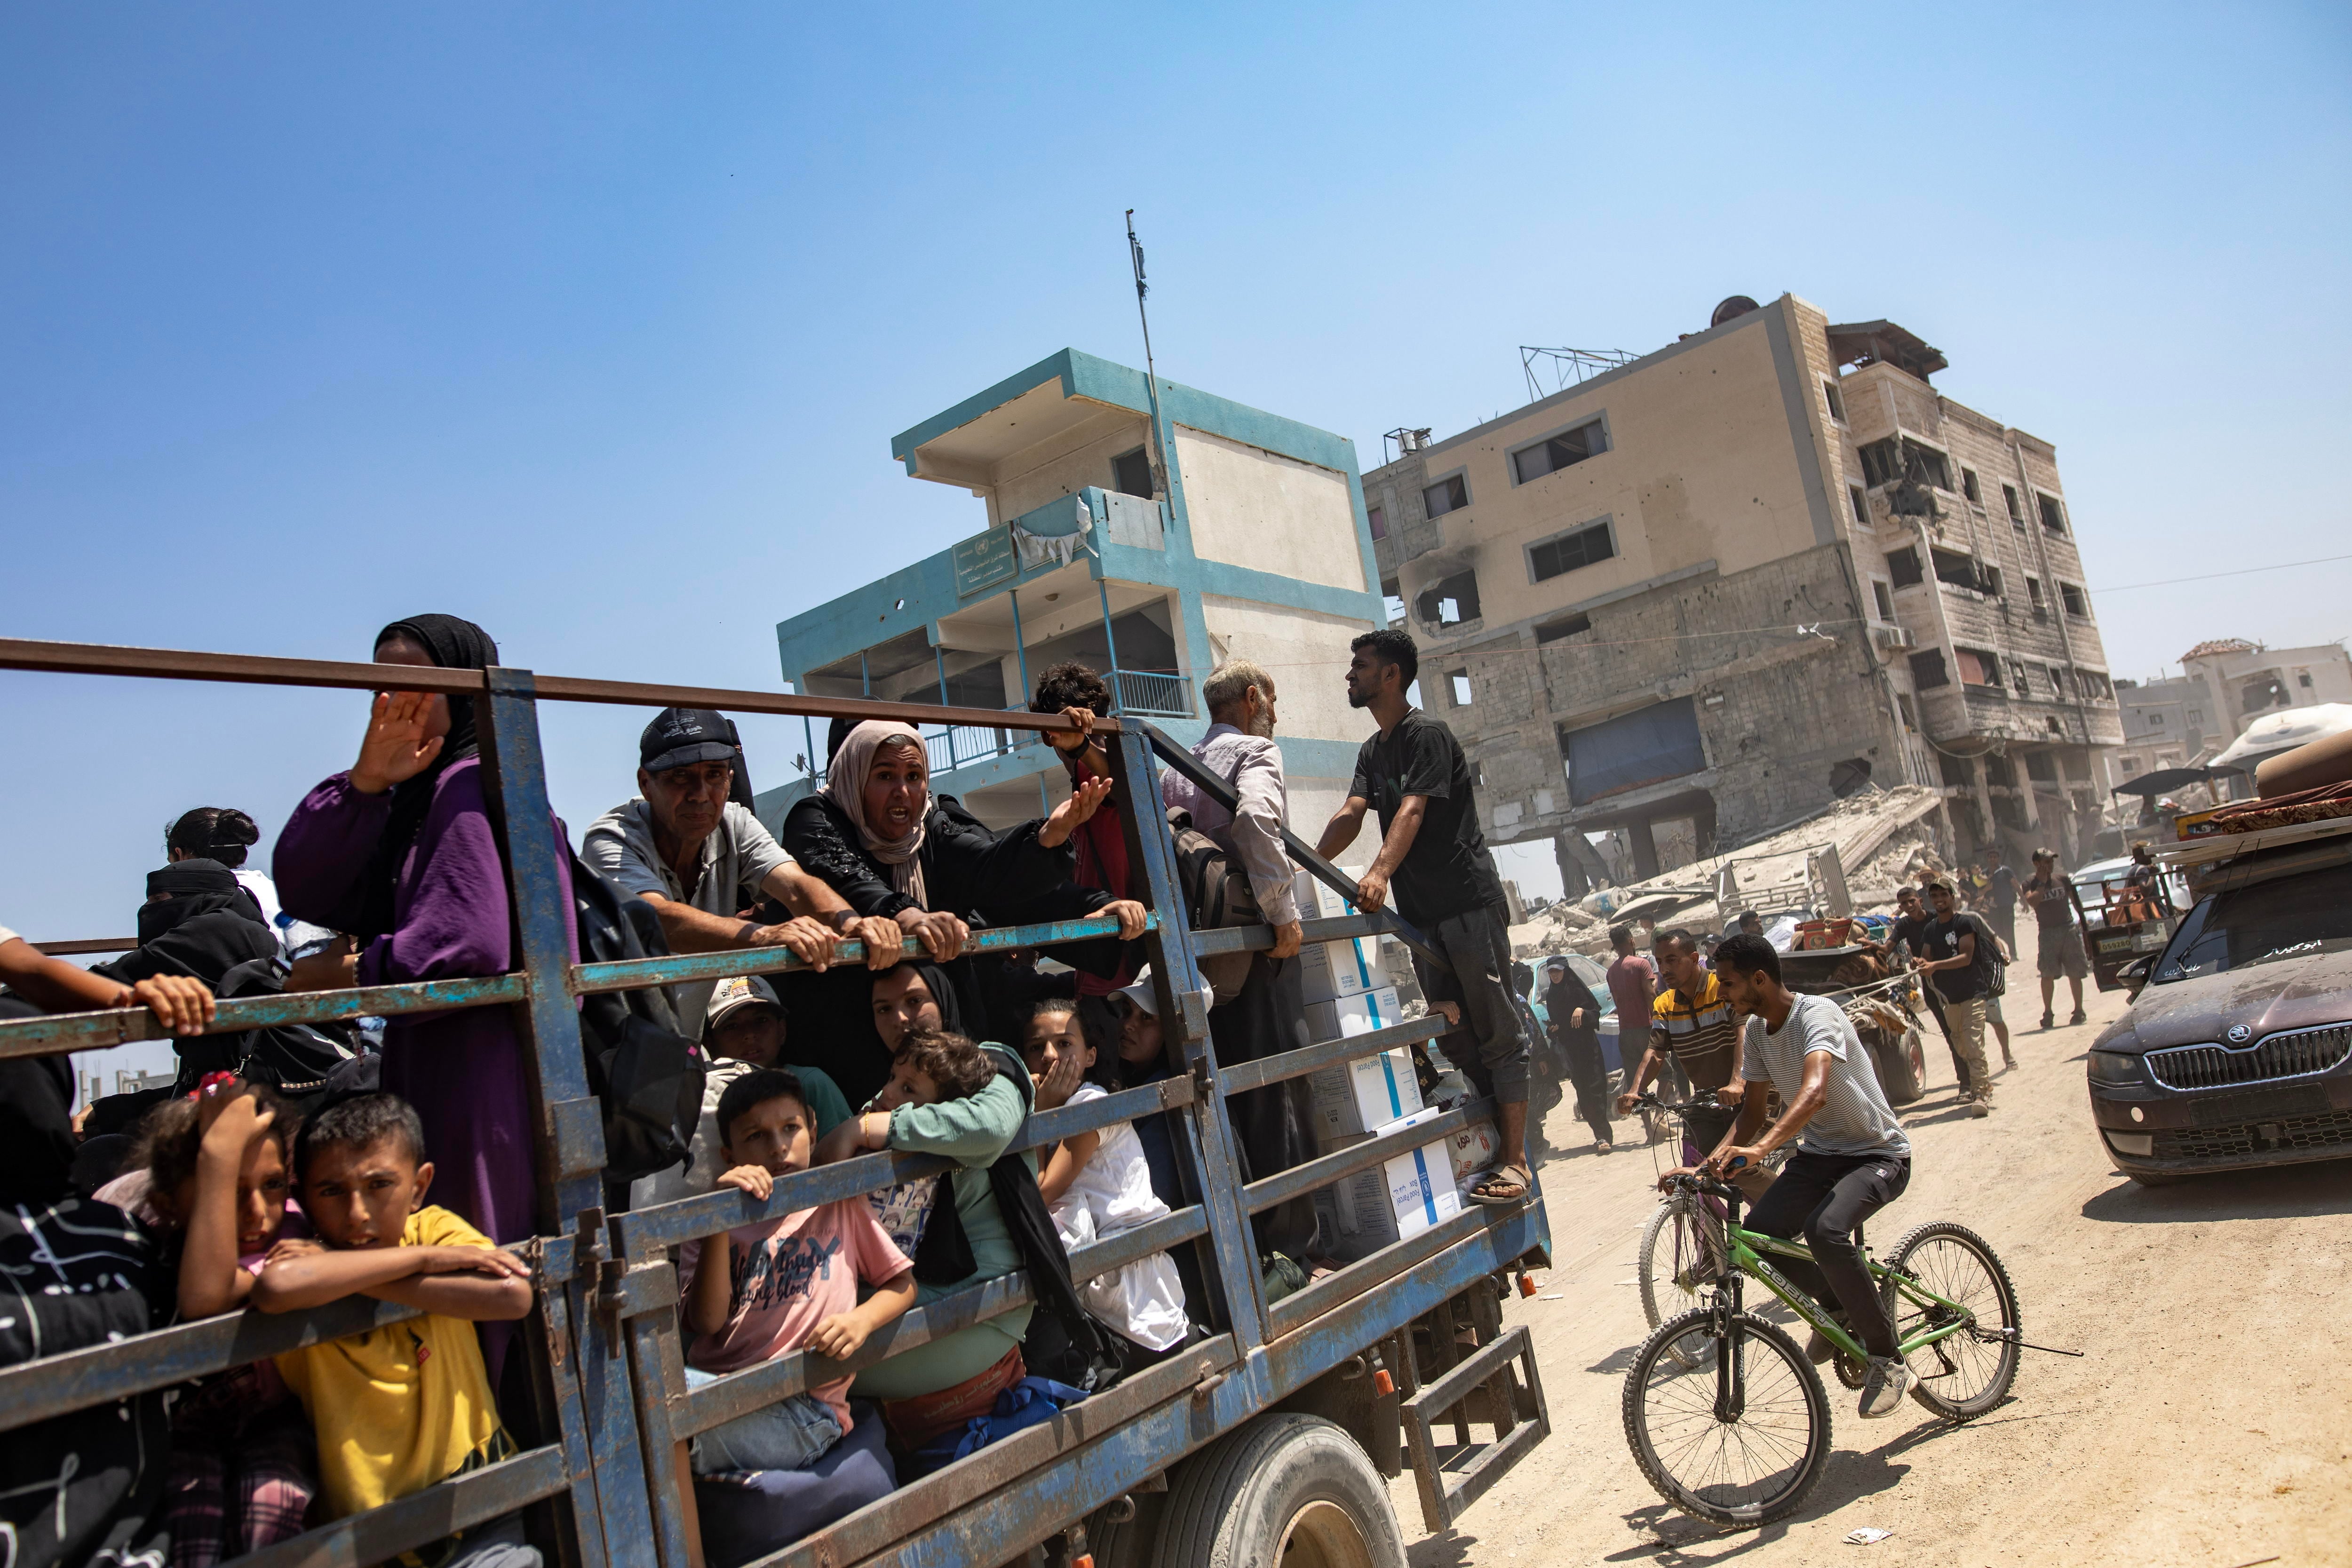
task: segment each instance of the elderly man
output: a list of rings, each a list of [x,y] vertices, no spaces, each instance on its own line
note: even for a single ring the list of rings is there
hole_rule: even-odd
[[[1212,1035],[1220,1064],[1236,1064],[1309,1045],[1298,964],[1289,963],[1301,950],[1303,931],[1292,866],[1281,839],[1286,822],[1286,788],[1281,752],[1276,742],[1276,687],[1273,678],[1254,661],[1233,659],[1213,669],[1202,687],[1212,725],[1192,752],[1207,770],[1234,787],[1239,810],[1232,813],[1171,769],[1161,773],[1162,803],[1189,811],[1194,824],[1240,863],[1276,941],[1272,948],[1255,956],[1242,992],[1209,1014]],[[1316,1157],[1307,1080],[1300,1077],[1228,1098],[1248,1180],[1257,1180]],[[1311,1199],[1299,1199],[1256,1216],[1259,1247],[1303,1264],[1316,1235]]]
[[[583,839],[583,857],[593,869],[654,907],[671,951],[681,953],[782,945],[818,970],[831,964],[839,940],[863,941],[869,967],[882,970],[898,960],[903,934],[890,920],[860,918],[828,885],[802,870],[750,811],[730,801],[737,754],[731,725],[717,711],[675,708],[663,710],[640,735],[639,796],[612,809],[592,824]],[[682,1019],[700,1019],[718,981],[683,982],[670,988]],[[793,915],[783,922],[762,925],[741,915],[764,896],[777,899]]]
[[[1192,749],[1195,759],[1234,788],[1241,809],[1237,817],[1172,770],[1162,774],[1161,794],[1166,805],[1188,810],[1195,825],[1240,861],[1277,941],[1267,955],[1276,960],[1296,956],[1302,944],[1302,929],[1291,865],[1281,838],[1286,824],[1286,788],[1280,749],[1273,740],[1276,721],[1275,684],[1270,675],[1253,661],[1234,658],[1218,667],[1202,684],[1203,697],[1212,722],[1202,740]]]

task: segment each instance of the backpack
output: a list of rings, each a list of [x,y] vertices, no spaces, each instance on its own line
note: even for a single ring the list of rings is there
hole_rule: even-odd
[[[1264,924],[1266,920],[1244,868],[1204,831],[1195,826],[1188,809],[1171,806],[1165,813],[1174,844],[1177,882],[1192,930],[1200,931]],[[1213,993],[1213,1005],[1232,1001],[1246,984],[1254,954],[1244,951],[1200,958],[1197,968]],[[1230,790],[1247,760],[1244,756],[1223,781]]]
[[[698,1042],[680,1034],[674,1007],[666,988],[651,985],[634,990],[583,994],[579,1016],[587,1078],[602,1107],[608,1184],[647,1177],[690,1163],[692,1138],[701,1114],[708,1059]],[[668,955],[657,916],[646,902],[616,888],[574,855],[571,862],[580,959],[585,963]]]
[[[1999,942],[1981,917],[1971,914],[1970,918],[1976,929],[1980,967],[1985,982],[1985,994],[1999,998],[2006,994],[2006,972],[2009,961],[2002,956]]]

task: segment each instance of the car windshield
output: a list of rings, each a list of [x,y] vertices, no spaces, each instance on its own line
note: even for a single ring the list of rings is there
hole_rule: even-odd
[[[2154,968],[2153,984],[2163,984],[2292,957],[2352,950],[2352,866],[2334,866],[2266,881],[2201,900],[2187,917]]]

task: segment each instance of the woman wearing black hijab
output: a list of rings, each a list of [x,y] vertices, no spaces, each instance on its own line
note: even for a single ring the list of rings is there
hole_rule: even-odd
[[[289,990],[499,975],[514,964],[508,875],[489,817],[478,758],[475,698],[394,690],[374,694],[369,727],[353,767],[321,783],[298,806],[278,841],[273,869],[288,912],[357,938],[358,949],[296,963]],[[416,1107],[436,1171],[434,1197],[501,1245],[524,1239],[536,1228],[530,1101],[523,1054],[506,1007],[480,1007],[390,1018],[383,1049],[382,1087]],[[378,664],[482,669],[498,662],[498,647],[480,627],[449,616],[418,616],[387,626],[374,642]],[[558,858],[562,908],[571,909],[568,861]],[[501,1335],[484,1337],[496,1383]]]
[[[278,952],[278,938],[251,894],[239,884],[230,868],[210,859],[182,858],[147,875],[147,900],[138,913],[139,947],[117,960],[92,967],[93,973],[129,985],[159,975],[185,975],[218,993],[225,976],[236,966]],[[244,1034],[192,1037],[176,1042],[181,1063],[176,1089],[184,1092],[206,1071],[236,1069]]]

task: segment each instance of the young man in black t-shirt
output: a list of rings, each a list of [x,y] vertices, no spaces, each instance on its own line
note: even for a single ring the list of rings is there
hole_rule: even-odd
[[[1992,1086],[1984,1044],[1988,988],[1991,968],[1998,960],[1993,933],[1980,916],[1959,909],[1951,884],[1939,879],[1929,885],[1928,893],[1936,916],[1925,931],[1926,957],[1919,968],[1929,973],[1931,985],[1939,994],[1955,1047],[1967,1059],[1970,1081],[1962,1093],[1962,1103],[1973,1116],[1990,1114]]]
[[[1415,971],[1431,1005],[1454,1025],[1443,1048],[1479,1094],[1496,1100],[1498,1145],[1496,1165],[1475,1177],[1469,1194],[1482,1204],[1516,1205],[1532,1192],[1524,1148],[1530,1044],[1507,984],[1511,962],[1502,888],[1480,830],[1467,758],[1447,727],[1411,706],[1404,694],[1417,675],[1418,649],[1405,632],[1382,629],[1355,637],[1346,684],[1350,706],[1370,710],[1380,729],[1361,747],[1348,799],[1326,827],[1318,849],[1328,860],[1355,841],[1368,809],[1379,814],[1383,839],[1371,866],[1360,879],[1362,909],[1380,909],[1393,889],[1399,911],[1447,955],[1451,975],[1415,954]]]

